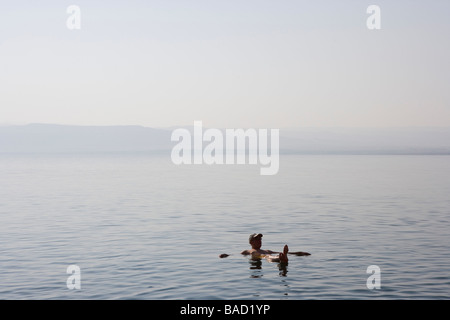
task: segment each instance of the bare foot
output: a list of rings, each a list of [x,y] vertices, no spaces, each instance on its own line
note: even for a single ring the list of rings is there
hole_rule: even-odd
[[[288,258],[287,254],[288,252],[288,247],[286,244],[283,249],[283,252],[279,254],[279,258],[281,263],[286,263],[288,262]]]

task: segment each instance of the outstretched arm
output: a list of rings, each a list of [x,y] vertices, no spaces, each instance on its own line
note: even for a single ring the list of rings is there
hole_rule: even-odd
[[[219,258],[225,258],[229,256],[229,254],[223,253],[219,255]],[[245,250],[240,253],[243,255],[250,255],[251,253],[250,254],[249,250]]]
[[[306,256],[311,255],[311,254],[307,252],[297,251],[298,252],[293,252],[290,251],[286,253],[289,254],[300,256]],[[279,254],[280,252],[273,251],[269,250],[265,250],[270,254]]]
[[[296,252],[288,252],[288,254],[291,254],[299,256],[307,256],[311,255],[311,254],[307,252],[303,252],[300,251]]]

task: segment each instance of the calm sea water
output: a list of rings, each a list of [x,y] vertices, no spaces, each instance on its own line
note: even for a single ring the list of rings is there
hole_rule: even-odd
[[[258,165],[174,166],[168,157],[143,155],[0,155],[0,299],[450,299],[450,156],[282,156],[278,176],[260,176]],[[312,255],[307,257],[291,257],[287,268],[265,261],[253,262],[238,253],[248,247],[248,235],[255,232],[263,233],[263,248],[280,251],[285,243],[293,250],[309,251]],[[81,269],[81,289],[68,290],[66,268],[74,263]],[[369,265],[377,265],[381,271],[381,289],[369,290],[366,285]],[[228,258],[218,259],[221,253],[231,254]]]

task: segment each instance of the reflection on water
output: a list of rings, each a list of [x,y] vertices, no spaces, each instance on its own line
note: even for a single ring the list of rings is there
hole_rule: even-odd
[[[260,278],[263,276],[262,269],[262,263],[261,259],[249,259],[250,268],[249,269],[251,270],[250,277],[253,278]]]
[[[284,277],[287,276],[287,272],[288,272],[287,268],[287,264],[283,263],[279,263],[278,266],[280,273],[279,271],[279,275]]]
[[[251,272],[250,274],[250,278],[259,278],[263,277],[262,266],[263,263],[261,258],[250,258],[249,261],[250,266],[249,268]],[[283,277],[286,277],[288,272],[288,267],[287,269],[288,264],[284,263],[278,263],[277,266],[279,271],[279,275]],[[274,263],[269,263],[272,264]]]

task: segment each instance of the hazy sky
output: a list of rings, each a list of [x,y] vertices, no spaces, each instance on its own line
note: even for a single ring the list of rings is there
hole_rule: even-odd
[[[204,126],[225,128],[250,127],[270,128],[347,126],[352,127],[423,126],[450,126],[450,0],[369,1],[230,0],[86,1],[24,1],[16,0],[0,3],[0,124],[51,123],[89,125],[141,125],[153,127],[192,125],[194,120],[202,120]],[[366,25],[367,7],[373,3],[381,8],[381,30],[369,30]],[[69,5],[78,5],[81,10],[81,30],[69,30],[65,24],[70,15],[65,11]]]

